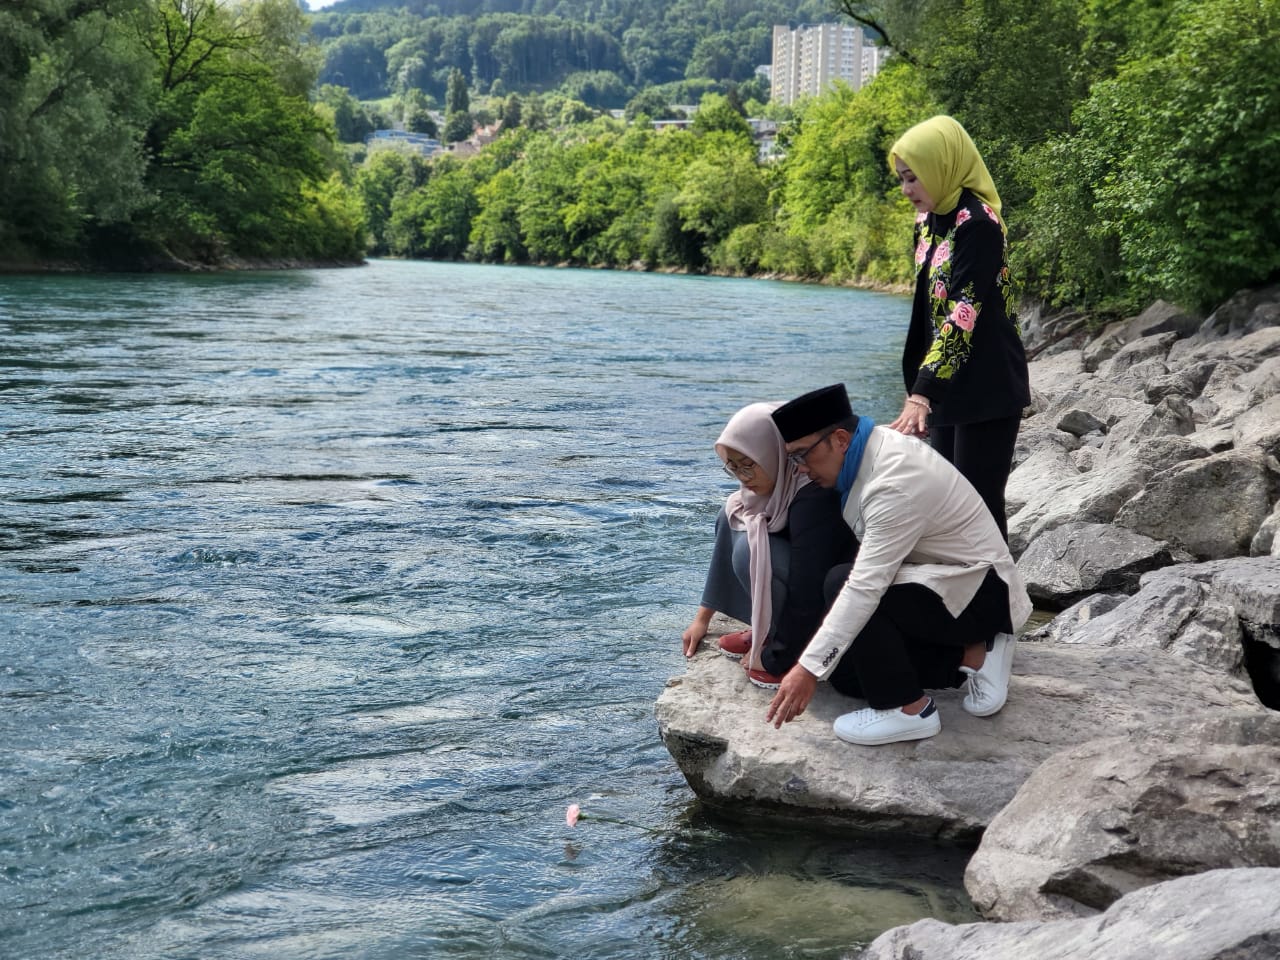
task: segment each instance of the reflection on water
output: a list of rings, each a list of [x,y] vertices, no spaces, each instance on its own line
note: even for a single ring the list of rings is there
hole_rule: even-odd
[[[818,287],[702,278],[378,262],[363,269],[232,276],[0,278],[0,341],[7,415],[0,530],[0,937],[10,957],[252,958],[559,957],[836,957],[889,926],[924,916],[971,918],[960,884],[964,853],[707,814],[692,796],[658,738],[652,707],[666,680],[684,669],[677,638],[698,596],[716,510],[727,490],[710,446],[726,419],[743,404],[846,379],[860,412],[891,417],[902,389],[895,373],[907,306],[900,298]],[[564,807],[575,800],[617,821],[564,825]]]

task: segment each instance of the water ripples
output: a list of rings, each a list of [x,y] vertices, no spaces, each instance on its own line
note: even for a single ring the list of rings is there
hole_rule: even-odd
[[[815,287],[697,278],[381,262],[358,270],[196,277],[0,278],[0,390],[8,402],[6,462],[0,465],[0,737],[0,938],[13,956],[170,958],[645,957],[831,957],[901,918],[970,916],[952,854],[715,815],[696,803],[657,737],[652,705],[667,678],[683,670],[677,637],[696,603],[723,484],[710,443],[737,407],[845,378],[872,416],[891,415],[906,305],[900,298]],[[568,801],[629,824],[562,822]]]

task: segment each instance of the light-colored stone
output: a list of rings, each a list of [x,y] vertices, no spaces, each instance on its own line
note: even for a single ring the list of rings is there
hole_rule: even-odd
[[[1249,623],[1256,633],[1280,632],[1280,561],[1275,558],[1256,558],[1237,557],[1208,562],[1177,565],[1144,574],[1140,582],[1141,589],[1154,587],[1166,580],[1192,580],[1202,584],[1220,601],[1231,605],[1241,619]]]
[[[1273,960],[1280,955],[1280,868],[1244,868],[1214,871],[1152,885],[1125,896],[1104,913],[1092,917],[1046,922],[988,923],[953,925],[930,919],[886,931],[862,951],[853,953],[850,960]]]
[[[1142,491],[1149,478],[1185,461],[1206,457],[1209,452],[1192,437],[1165,436],[1147,438],[1129,446],[1122,452],[1108,456],[1105,450],[1092,459],[1092,468],[1084,472],[1060,444],[1043,444],[1035,448],[1009,478],[1006,488],[1006,504],[1011,548],[1016,556],[1024,552],[1034,539],[1059,526],[1073,521],[1107,523],[1114,521],[1121,508]],[[1058,430],[1059,436],[1072,436]]]
[[[1275,502],[1276,477],[1266,467],[1259,454],[1234,450],[1180,463],[1149,478],[1142,490],[1115,513],[1115,522],[1153,538],[1177,544],[1202,559],[1215,559],[1246,554],[1251,540]]]
[[[1252,407],[1236,419],[1233,428],[1233,440],[1235,448],[1243,451],[1251,448],[1273,458],[1280,454],[1280,395],[1274,395]]]
[[[1005,921],[1086,916],[1105,909],[1125,894],[1160,881],[1221,867],[1280,867],[1280,714],[1258,709],[1204,721],[1186,720],[1151,728],[1139,728],[1059,752],[1042,764],[991,823],[966,870],[966,889],[985,918]]]
[[[738,664],[704,648],[660,695],[656,710],[661,736],[694,791],[708,802],[767,812],[781,808],[867,828],[973,841],[1039,764],[1058,749],[1092,740],[1099,731],[1136,728],[1166,719],[1198,717],[1258,703],[1247,683],[1159,651],[1104,649],[1019,643],[1007,705],[997,716],[975,719],[960,708],[962,689],[934,692],[944,727],[939,735],[923,741],[864,748],[836,739],[830,726],[840,714],[866,705],[839,695],[824,683],[804,716],[778,730],[764,721],[771,694],[750,685]]]
[[[1061,610],[1089,594],[1101,591],[1136,592],[1141,574],[1177,562],[1194,559],[1186,555],[1176,555],[1167,544],[1112,524],[1069,522],[1039,536],[1018,559],[1018,567],[1032,600],[1039,606]]]
[[[1268,517],[1262,523],[1250,544],[1249,553],[1251,557],[1263,556],[1280,557],[1280,537],[1276,535],[1280,530],[1280,502],[1278,502]]]
[[[1056,642],[1092,647],[1127,647],[1137,649],[1160,650],[1189,659],[1208,668],[1244,678],[1244,637],[1236,610],[1203,584],[1191,578],[1168,576],[1145,583],[1139,593],[1104,611],[1082,618],[1074,608],[1064,611],[1062,623],[1056,626],[1051,635]]]

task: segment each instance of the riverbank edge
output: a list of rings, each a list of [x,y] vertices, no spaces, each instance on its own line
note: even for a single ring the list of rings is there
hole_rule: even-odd
[[[204,273],[342,268],[368,265],[369,257],[352,260],[312,260],[293,258],[228,258],[211,263],[186,261],[176,257],[157,257],[152,260],[140,259],[119,266],[88,260],[37,258],[30,260],[0,260],[0,276],[83,273],[88,274],[120,273],[127,274],[175,273]],[[446,260],[378,255],[371,259],[411,262],[475,263],[502,266],[525,266],[553,269],[579,269],[770,281],[859,290],[876,293],[907,296],[913,291],[909,283],[887,283],[862,279],[838,279],[828,276],[813,276],[775,272],[741,273],[719,270],[698,271],[679,267],[652,267],[639,262],[626,265],[585,264],[568,261],[501,264],[482,261]],[[1043,306],[1031,299],[1022,304],[1024,310],[1043,310]]]
[[[227,258],[211,263],[181,260],[175,257],[158,257],[146,260],[137,260],[121,265],[89,260],[38,258],[30,260],[0,260],[0,276],[45,275],[163,274],[228,273],[359,267],[368,265],[367,259],[347,260],[312,260],[300,258]]]

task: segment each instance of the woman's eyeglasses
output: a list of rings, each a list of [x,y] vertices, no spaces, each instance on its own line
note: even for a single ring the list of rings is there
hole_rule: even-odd
[[[754,475],[757,464],[749,460],[744,460],[736,463],[732,462],[725,462],[722,468],[727,474],[740,480],[750,480]]]

